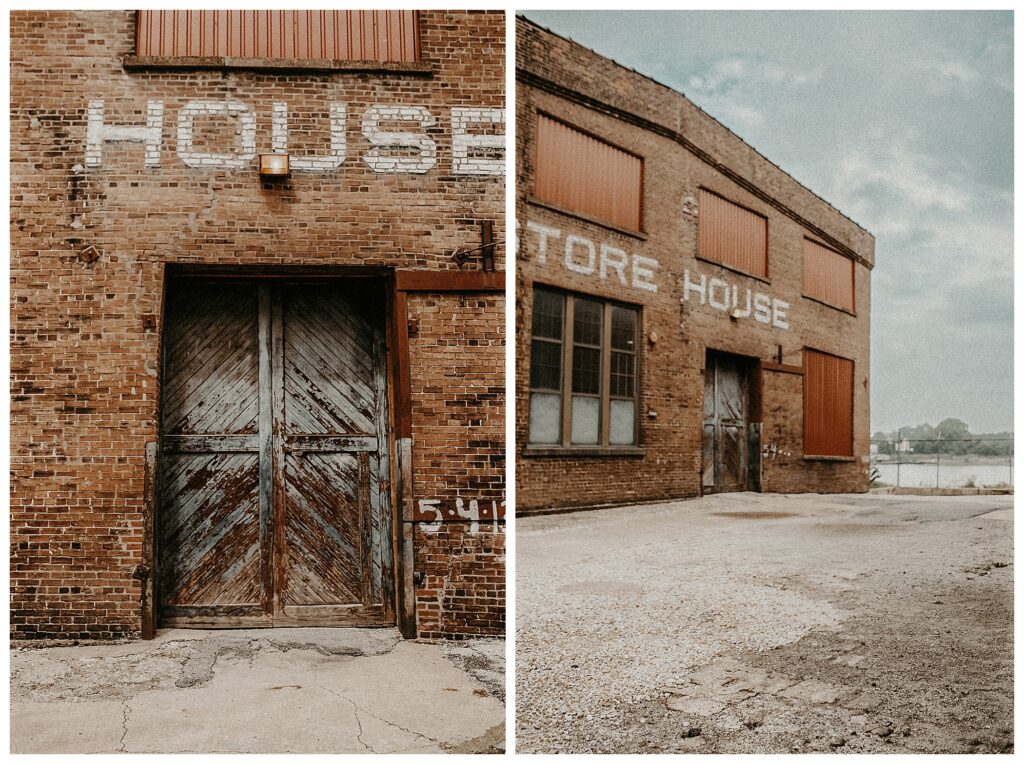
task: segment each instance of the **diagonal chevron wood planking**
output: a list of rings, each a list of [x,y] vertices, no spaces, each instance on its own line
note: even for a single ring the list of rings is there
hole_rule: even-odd
[[[388,478],[382,289],[333,281],[300,284],[228,282],[208,283],[186,279],[169,294],[164,351],[163,444],[160,479],[159,570],[162,621],[167,625],[228,627],[235,626],[377,624],[393,622],[391,527]]]

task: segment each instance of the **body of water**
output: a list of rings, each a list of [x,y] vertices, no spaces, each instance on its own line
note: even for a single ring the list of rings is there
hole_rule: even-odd
[[[938,468],[938,486],[937,484],[935,464],[903,464],[899,466],[899,485],[905,487],[962,487],[972,482],[975,487],[991,486],[999,484],[1012,484],[1012,471],[1009,464],[966,464],[951,462],[949,464],[941,463]],[[890,485],[897,485],[897,465],[893,463],[876,463],[881,482]]]

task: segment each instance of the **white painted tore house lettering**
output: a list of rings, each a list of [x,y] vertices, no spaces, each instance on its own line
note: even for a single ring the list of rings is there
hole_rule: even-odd
[[[618,247],[602,242],[597,242],[575,233],[565,235],[562,256],[556,255],[553,248],[563,235],[560,229],[527,220],[526,228],[536,235],[538,264],[547,265],[549,253],[565,266],[568,271],[598,278],[602,281],[614,279],[624,286],[643,291],[657,292],[657,285],[654,280],[660,265],[656,259],[629,253]]]
[[[603,281],[613,281],[636,290],[658,292],[655,280],[660,265],[656,259],[630,253],[621,248],[574,233],[564,234],[561,229],[527,220],[526,227],[535,237],[537,260],[540,265],[547,265],[550,259],[561,264],[570,272],[593,277]],[[683,287],[682,302],[709,306],[736,319],[749,318],[777,329],[788,330],[790,303],[761,292],[730,283],[721,278],[694,273],[687,269],[683,272]]]
[[[176,155],[187,167],[213,169],[240,169],[252,163],[257,155],[257,115],[252,106],[239,101],[189,101],[177,113]],[[423,131],[438,124],[438,118],[423,106],[373,104],[362,113],[360,123],[361,133],[372,146],[360,158],[376,174],[425,174],[439,165],[437,143]],[[474,128],[504,125],[504,109],[452,107],[450,111],[451,173],[463,176],[497,176],[505,173],[504,133],[474,132]],[[164,103],[158,99],[147,101],[145,125],[108,124],[103,99],[89,100],[85,156],[86,168],[103,167],[103,148],[107,142],[138,143],[144,147],[144,163],[147,168],[161,168],[161,150],[164,134]],[[348,109],[345,103],[330,103],[329,108],[329,151],[323,155],[293,157],[290,163],[293,170],[304,172],[329,172],[339,169],[348,157]],[[234,144],[222,152],[203,152],[193,149],[194,122],[208,117],[231,117],[239,121]],[[288,152],[288,103],[273,102],[271,119],[271,146],[275,153]],[[418,131],[385,130],[384,124],[412,123]]]

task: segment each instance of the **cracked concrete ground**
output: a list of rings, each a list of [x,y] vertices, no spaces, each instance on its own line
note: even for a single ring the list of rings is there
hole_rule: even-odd
[[[504,640],[469,640],[456,646],[405,641],[392,629],[178,630],[161,631],[155,640],[112,644],[41,647],[20,645],[11,650],[11,753],[490,753],[504,750],[504,697],[494,689],[503,683]]]
[[[711,496],[691,501],[519,519],[517,527],[517,752],[869,753],[1013,752],[1012,569],[1012,496],[937,497],[860,495],[769,495],[744,493]]]

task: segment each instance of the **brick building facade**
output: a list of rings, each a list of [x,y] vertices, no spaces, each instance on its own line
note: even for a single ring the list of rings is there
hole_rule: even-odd
[[[11,468],[11,631],[16,638],[149,636],[160,625],[398,624],[407,636],[453,637],[504,632],[504,13],[431,11],[409,12],[174,12],[14,12],[11,17]],[[290,176],[264,179],[257,170],[261,153],[290,155]]]
[[[518,511],[640,502],[735,490],[849,492],[867,491],[870,274],[874,257],[874,237],[762,156],[679,93],[521,18],[517,20],[517,317],[516,442]]]

